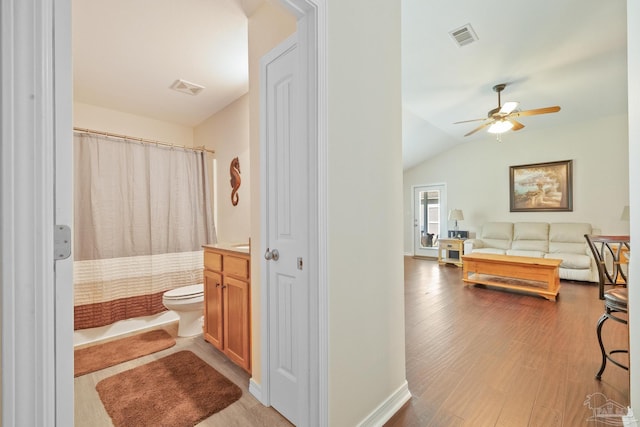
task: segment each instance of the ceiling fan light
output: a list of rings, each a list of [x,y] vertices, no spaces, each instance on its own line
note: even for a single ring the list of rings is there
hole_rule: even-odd
[[[505,120],[500,120],[495,122],[491,125],[487,131],[490,133],[496,134],[500,134],[508,131],[512,129],[514,125],[513,124],[512,122]]]

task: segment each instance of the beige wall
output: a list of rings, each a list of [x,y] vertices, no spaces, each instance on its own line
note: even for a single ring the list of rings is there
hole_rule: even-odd
[[[74,102],[73,109],[73,126],[83,128],[164,142],[186,146],[193,146],[193,127],[163,121],[88,104]]]
[[[629,234],[629,222],[619,220],[624,205],[629,205],[628,120],[625,116],[604,117],[599,120],[548,129],[536,130],[534,117],[523,131],[505,134],[501,143],[489,134],[483,139],[462,144],[404,172],[404,251],[408,254],[413,253],[413,236],[412,185],[447,183],[448,208],[462,208],[465,220],[459,222],[460,229],[474,232],[486,221],[588,222],[606,234]],[[573,212],[525,212],[511,213],[509,205],[509,166],[573,159]]]
[[[217,221],[216,226],[218,242],[231,243],[247,243],[251,234],[250,219],[251,199],[251,169],[249,143],[249,94],[243,96],[196,127],[194,131],[194,146],[202,146],[215,151],[217,168],[214,192],[216,202],[214,208],[217,213]],[[240,202],[235,206],[231,203],[230,164],[234,157],[239,158],[241,174],[241,185],[238,192]]]
[[[329,291],[329,426],[356,426],[405,383],[404,291],[402,245],[402,196],[400,2],[384,0],[328,0],[328,7],[328,195],[328,275]]]
[[[260,266],[261,252],[260,225],[261,221],[260,212],[260,90],[259,82],[260,70],[260,58],[296,31],[295,19],[281,6],[266,2],[249,17],[249,79],[250,119],[250,137],[251,215],[252,263],[251,267],[252,327],[252,380],[258,384],[261,383],[262,368],[260,364],[261,356],[261,327],[260,322],[261,310],[260,279],[261,271]]]

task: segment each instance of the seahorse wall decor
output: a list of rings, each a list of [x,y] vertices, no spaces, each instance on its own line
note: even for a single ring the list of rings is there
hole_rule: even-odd
[[[230,183],[232,188],[231,197],[232,205],[235,206],[238,204],[239,200],[238,190],[241,184],[240,170],[240,166],[238,157],[236,157],[231,161],[230,168],[230,177],[231,175]]]

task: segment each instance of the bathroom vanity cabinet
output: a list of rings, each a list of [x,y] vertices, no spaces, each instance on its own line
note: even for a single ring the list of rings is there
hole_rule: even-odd
[[[232,361],[250,373],[251,369],[250,335],[250,256],[248,250],[237,249],[232,246],[214,245],[205,245],[204,250],[204,338],[221,351]]]

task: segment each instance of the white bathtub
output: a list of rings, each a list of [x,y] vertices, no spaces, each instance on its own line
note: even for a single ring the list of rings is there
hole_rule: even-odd
[[[174,311],[165,311],[164,312],[149,316],[127,319],[119,321],[109,325],[93,328],[78,330],[74,331],[74,347],[86,344],[97,342],[127,334],[156,327],[178,321],[179,317]]]

